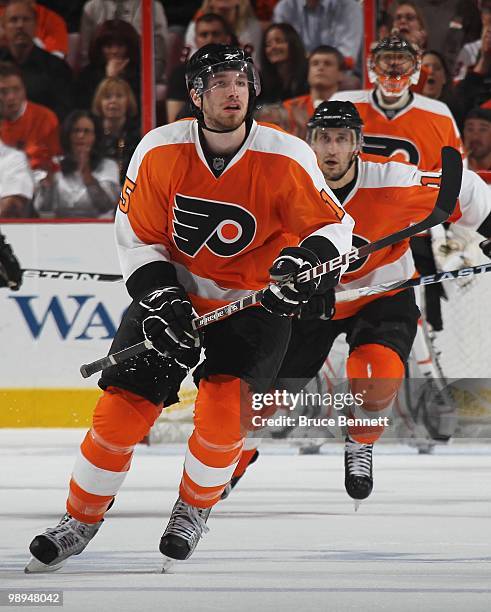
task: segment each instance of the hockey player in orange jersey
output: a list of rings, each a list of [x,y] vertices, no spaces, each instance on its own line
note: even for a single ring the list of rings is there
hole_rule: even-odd
[[[391,36],[378,42],[372,50],[368,60],[368,68],[369,78],[375,89],[337,92],[330,99],[354,102],[364,123],[364,134],[363,153],[379,155],[409,162],[427,170],[439,170],[440,153],[442,146],[452,146],[463,153],[463,143],[454,119],[447,105],[442,102],[412,92],[410,87],[418,82],[421,66],[421,57],[419,51],[404,38],[395,31]]]
[[[463,153],[463,144],[457,126],[448,106],[444,103],[413,92],[410,88],[418,82],[421,65],[420,51],[395,29],[390,36],[376,43],[368,58],[368,75],[375,89],[367,90],[338,92],[330,99],[351,101],[355,104],[364,123],[364,135],[363,154],[374,154],[409,162],[427,170],[438,170],[440,166],[440,151],[443,146],[452,146]],[[418,272],[423,275],[437,272],[432,249],[431,230],[411,239],[411,247]],[[443,328],[440,303],[442,288],[438,284],[424,287],[425,303],[424,318],[436,332]],[[439,375],[428,354],[427,342],[424,337],[422,325],[419,325],[417,339],[414,345],[414,355],[423,375],[435,378]],[[444,397],[440,397],[439,401],[445,403]]]
[[[352,393],[366,392],[362,409],[354,408],[351,417],[388,416],[395,396],[404,376],[404,370],[416,333],[419,313],[412,290],[386,292],[334,305],[331,293],[314,295],[302,309],[300,318],[293,323],[289,348],[279,375],[278,386],[292,390],[290,378],[309,380],[317,374],[328,355],[336,337],[344,332],[349,346],[347,373]],[[363,141],[362,121],[356,108],[351,102],[332,101],[321,103],[308,124],[308,141],[316,153],[319,165],[329,186],[355,221],[353,244],[359,248],[425,217],[434,205],[439,178],[439,172],[426,172],[405,163],[391,161],[383,162],[380,157],[362,160],[359,155]],[[416,273],[408,239],[373,253],[367,258],[354,262],[341,278],[337,291],[353,289],[412,277]],[[345,488],[354,500],[366,499],[373,488],[372,456],[373,445],[382,434],[383,426],[349,427],[345,445]],[[465,170],[457,206],[449,221],[479,232],[486,237],[491,236],[491,194],[486,184],[473,172]],[[255,449],[250,444],[231,480],[232,487],[244,473],[249,459],[257,460]],[[330,316],[335,305],[335,316]],[[320,319],[326,315],[330,320]]]
[[[237,466],[245,439],[240,420],[240,400],[248,402],[250,391],[269,388],[279,371],[289,340],[292,317],[318,288],[320,280],[271,286],[264,294],[261,306],[253,307],[210,325],[201,338],[190,325],[195,312],[203,313],[269,284],[269,280],[293,275],[350,250],[353,222],[331,194],[308,144],[272,126],[258,124],[250,117],[261,85],[251,59],[242,49],[221,45],[207,45],[196,52],[187,65],[187,84],[197,119],[185,119],[149,132],[139,144],[130,163],[115,223],[117,245],[125,283],[133,300],[117,332],[111,352],[148,338],[155,348],[127,362],[107,369],[99,382],[104,392],[96,407],[91,428],[83,442],[71,478],[66,514],[58,525],[34,538],[29,548],[33,557],[26,568],[28,572],[57,570],[67,558],[80,553],[100,528],[106,511],[123,482],[131,462],[134,446],[144,437],[164,406],[176,402],[178,389],[188,369],[197,363],[202,345],[205,354],[195,409],[195,428],[188,445],[178,498],[159,546],[166,558],[184,559],[190,556],[204,531],[210,510],[219,499]],[[332,289],[339,280],[339,271],[325,275],[323,282]]]

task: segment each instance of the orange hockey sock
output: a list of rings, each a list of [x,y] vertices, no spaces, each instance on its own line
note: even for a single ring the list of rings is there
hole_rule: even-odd
[[[101,520],[109,505],[121,486],[130,467],[134,447],[148,432],[161,411],[161,407],[156,406],[139,395],[114,387],[109,387],[99,399],[94,412],[92,426],[82,442],[72,475],[67,503],[67,510],[75,519],[88,523],[95,523]]]

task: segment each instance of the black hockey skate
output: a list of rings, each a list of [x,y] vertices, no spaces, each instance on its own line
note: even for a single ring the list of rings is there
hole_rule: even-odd
[[[257,449],[247,465],[246,469],[242,475],[237,477],[232,477],[230,481],[225,488],[221,496],[221,500],[226,499],[230,494],[232,490],[238,483],[245,474],[250,465],[256,461],[259,455],[259,451]]]
[[[209,531],[206,522],[211,511],[211,508],[199,508],[189,505],[179,498],[173,508],[169,522],[161,538],[159,549],[162,554],[166,557],[166,562],[164,562],[164,572],[167,566],[176,560],[184,560],[189,558],[195,549],[201,537]]]
[[[77,520],[67,513],[62,518],[56,527],[47,529],[44,533],[35,537],[29,547],[32,557],[25,569],[25,573],[52,572],[61,568],[69,557],[80,554],[85,548],[98,531],[104,520],[94,524],[83,523]]]
[[[355,510],[357,510],[361,500],[366,499],[371,494],[373,487],[372,456],[373,444],[362,444],[354,441],[347,437],[345,443],[345,488],[349,496],[355,500]]]

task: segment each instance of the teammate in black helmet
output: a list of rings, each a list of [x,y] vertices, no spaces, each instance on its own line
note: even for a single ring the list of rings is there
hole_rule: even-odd
[[[327,179],[337,181],[341,180],[352,167],[362,147],[363,142],[362,133],[363,122],[354,104],[346,101],[321,102],[307,125],[307,141],[316,153],[320,167]]]

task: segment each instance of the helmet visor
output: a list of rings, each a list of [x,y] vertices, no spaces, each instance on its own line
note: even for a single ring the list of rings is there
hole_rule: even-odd
[[[337,128],[329,127],[315,126],[308,129],[307,140],[308,144],[318,153],[322,153],[330,151],[344,153],[350,153],[359,150],[361,145],[361,135],[359,130],[344,128]]]
[[[190,78],[186,77],[188,90],[194,89],[197,95],[201,96],[208,92],[218,88],[227,88],[233,86],[238,88],[245,87],[252,87],[256,97],[260,94],[261,89],[259,76],[255,67],[251,62],[241,60],[239,61],[228,61],[208,66]]]
[[[416,60],[413,54],[401,52],[382,52],[375,55],[374,62],[375,69],[379,75],[380,74],[393,77],[395,78],[409,76],[416,70]]]

